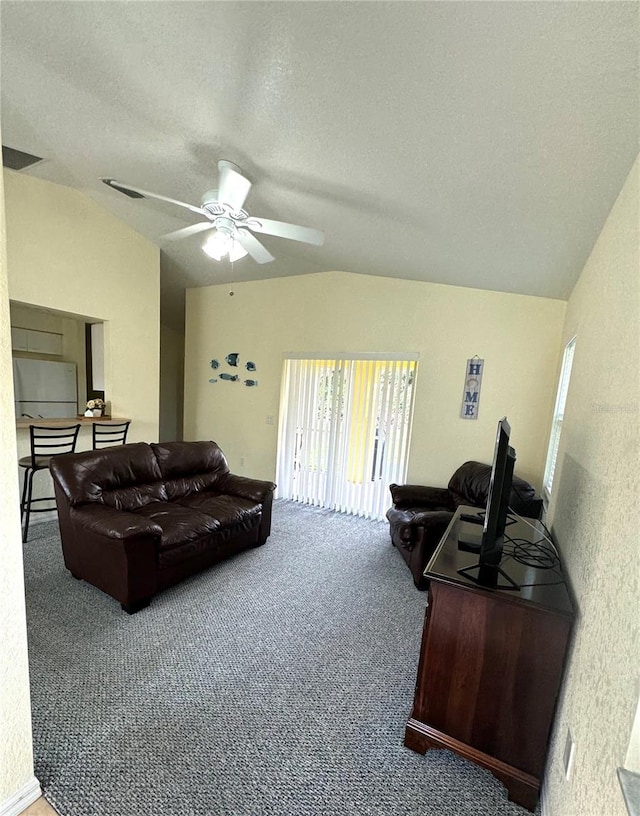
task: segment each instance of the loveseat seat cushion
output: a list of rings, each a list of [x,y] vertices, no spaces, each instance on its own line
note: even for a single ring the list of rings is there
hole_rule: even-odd
[[[150,444],[139,442],[101,450],[93,450],[56,456],[52,458],[50,467],[71,506],[94,502],[107,505],[118,510],[133,511],[151,502],[166,500],[167,496],[158,463]]]
[[[216,532],[220,530],[221,524],[219,520],[209,515],[173,502],[164,501],[148,503],[136,511],[135,515],[146,519],[156,524],[162,530],[159,546],[160,553]]]
[[[260,523],[262,507],[256,502],[236,496],[210,493],[199,493],[179,500],[180,504],[193,511],[210,515],[219,521],[219,525],[223,530],[228,529],[233,532],[249,530]]]
[[[222,476],[229,472],[227,460],[218,445],[212,441],[185,442],[174,441],[162,443],[152,443],[151,448],[155,455],[166,490],[168,500],[173,501],[189,495],[214,488]]]

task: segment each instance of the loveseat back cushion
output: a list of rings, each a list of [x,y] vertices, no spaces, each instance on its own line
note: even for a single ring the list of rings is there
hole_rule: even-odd
[[[459,467],[450,479],[448,487],[453,501],[456,506],[463,504],[481,507],[486,507],[490,483],[491,469],[490,465],[469,460]],[[527,482],[521,478],[513,475],[512,488],[510,499],[510,505],[519,505],[524,501],[532,500],[535,495],[535,489]]]
[[[225,456],[217,444],[212,441],[174,441],[162,443],[152,443],[151,447],[156,457],[169,500],[173,501],[198,492],[215,489],[216,483],[230,471]]]
[[[150,502],[167,500],[166,493],[156,458],[150,445],[143,442],[138,442],[107,448],[60,455],[52,458],[50,468],[53,475],[72,507],[93,501],[122,510],[133,511]]]

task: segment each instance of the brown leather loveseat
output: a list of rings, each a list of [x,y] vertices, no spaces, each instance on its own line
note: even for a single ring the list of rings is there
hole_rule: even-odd
[[[54,457],[51,463],[65,565],[76,578],[85,580],[118,600],[126,612],[133,613],[148,605],[155,594],[190,575],[243,549],[264,544],[270,532],[274,484],[232,474],[222,451],[214,441],[151,443],[142,442]]]
[[[427,589],[427,583],[422,574],[459,505],[468,505],[484,509],[487,502],[491,472],[490,465],[469,460],[459,467],[452,476],[446,488],[417,485],[403,485],[391,484],[390,489],[393,505],[387,512],[390,528],[391,539],[410,568],[416,588]],[[534,486],[514,475],[509,507],[520,516],[538,519],[542,510],[542,500],[535,497]]]

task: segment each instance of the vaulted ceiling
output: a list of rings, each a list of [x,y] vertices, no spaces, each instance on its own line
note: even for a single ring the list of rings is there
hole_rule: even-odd
[[[1,124],[4,144],[45,159],[22,172],[79,189],[162,248],[162,320],[177,328],[183,321],[183,287],[336,269],[566,299],[639,150],[638,3],[632,2],[195,2],[32,2],[1,0]],[[202,252],[202,234],[169,244],[161,236],[199,219],[188,211],[155,200],[133,200],[99,183],[104,176],[200,206],[201,195],[216,186],[218,160],[234,161],[254,183],[244,208],[251,214],[319,228],[327,235],[322,248],[261,235],[276,261],[261,266],[248,257],[234,263],[213,261]]]

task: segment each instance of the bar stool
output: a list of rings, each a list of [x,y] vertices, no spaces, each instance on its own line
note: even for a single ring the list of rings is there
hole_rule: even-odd
[[[94,450],[104,447],[114,446],[120,444],[125,444],[130,420],[120,423],[93,423],[92,437]]]
[[[21,520],[24,519],[22,538],[23,543],[27,541],[30,516],[32,512],[47,512],[56,508],[48,507],[32,507],[39,502],[48,502],[55,501],[55,496],[32,499],[32,489],[33,477],[36,472],[42,470],[48,470],[51,458],[56,455],[74,452],[80,427],[80,423],[72,426],[57,427],[29,426],[30,436],[30,455],[21,457],[18,462],[20,467],[25,468],[24,481],[20,506],[21,514]]]

